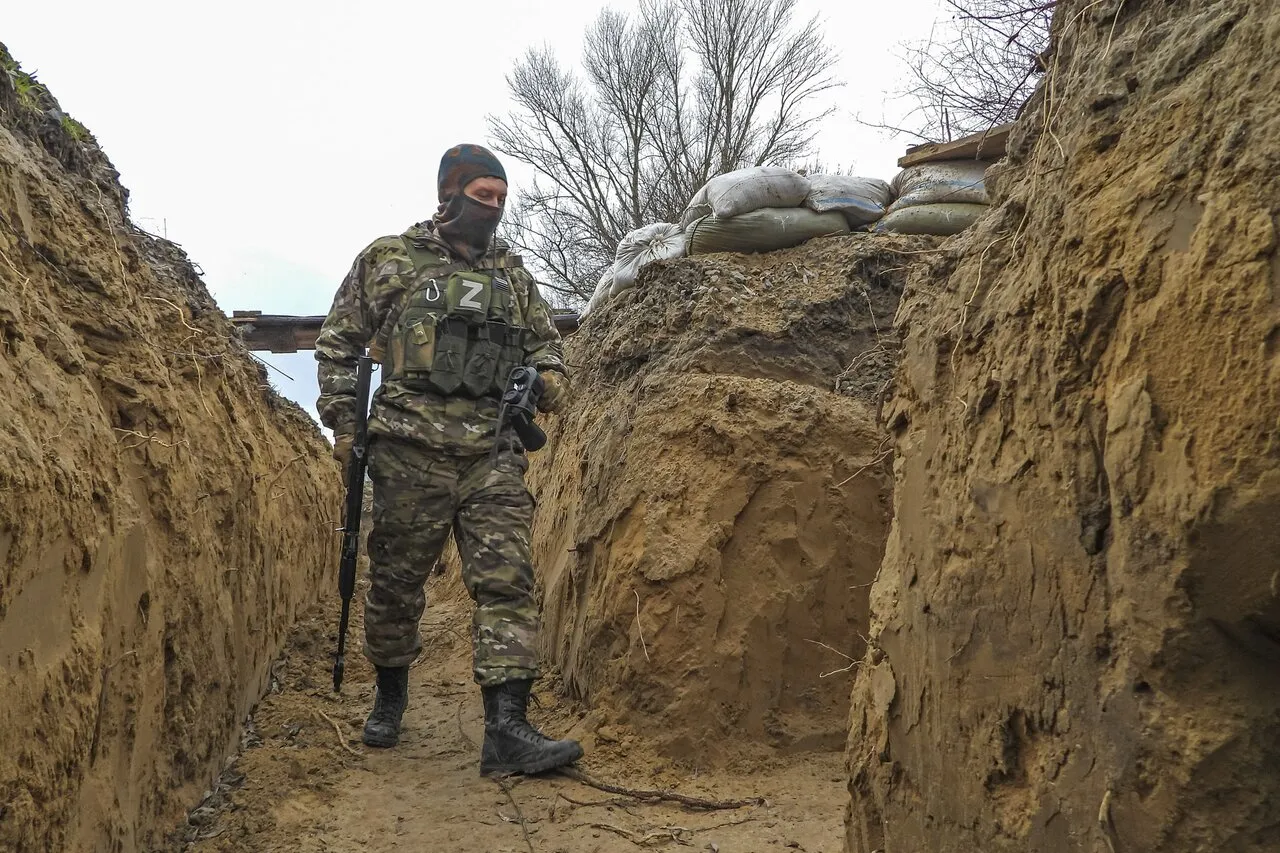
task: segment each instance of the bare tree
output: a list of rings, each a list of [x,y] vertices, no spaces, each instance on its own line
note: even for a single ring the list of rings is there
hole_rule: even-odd
[[[829,73],[836,58],[823,39],[817,18],[798,24],[792,20],[796,0],[643,0],[635,17],[606,8],[586,31],[580,72],[564,65],[546,48],[531,49],[507,77],[515,108],[507,115],[488,119],[495,148],[535,168],[538,179],[515,200],[507,238],[533,258],[553,289],[581,298],[589,296],[602,272],[611,264],[618,240],[632,229],[657,221],[678,221],[692,195],[713,175],[745,166],[790,163],[809,154],[818,123],[831,111],[815,108],[815,96],[837,85]]]
[[[950,22],[940,22],[928,40],[906,46],[906,59],[911,81],[901,94],[915,104],[908,114],[891,129],[931,142],[947,141],[1013,120],[1036,86],[1044,69],[1041,58],[1049,44],[1049,28],[1056,0],[946,0],[955,15]]]

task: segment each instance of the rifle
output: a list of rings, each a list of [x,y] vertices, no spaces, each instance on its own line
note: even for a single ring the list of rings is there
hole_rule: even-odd
[[[499,450],[499,437],[509,422],[526,450],[532,452],[540,449],[546,444],[546,435],[534,421],[536,414],[536,404],[544,389],[544,382],[534,367],[515,367],[509,376],[507,388],[501,400],[490,463],[496,463]]]
[[[338,587],[341,600],[341,613],[333,675],[335,692],[340,692],[345,666],[345,642],[349,617],[350,602],[353,597],[360,540],[360,524],[363,507],[364,481],[367,468],[367,420],[372,371],[372,358],[362,355],[357,358],[356,409],[356,427],[351,455],[346,470],[346,492],[342,550],[339,570]]]

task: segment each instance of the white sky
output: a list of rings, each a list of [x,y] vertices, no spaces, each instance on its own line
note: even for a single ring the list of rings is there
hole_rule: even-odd
[[[93,131],[129,187],[134,221],[181,244],[205,273],[205,282],[223,310],[258,309],[268,313],[323,314],[356,253],[378,235],[398,232],[435,211],[435,174],[441,152],[461,140],[489,144],[485,115],[509,109],[504,74],[530,45],[549,43],[563,60],[577,62],[583,30],[605,4],[624,10],[638,5],[632,0],[604,3],[569,0],[547,5],[499,0],[481,3],[390,0],[323,4],[280,0],[227,0],[211,4],[150,0],[63,0],[6,5],[0,37],[17,60],[51,89],[64,108]],[[946,16],[941,0],[897,0],[893,2],[799,0],[799,18],[821,15],[829,42],[842,56],[835,72],[846,84],[829,95],[837,109],[816,140],[822,161],[888,180],[908,140],[865,128],[854,119],[898,118],[903,106],[885,101],[902,83],[901,43],[926,38],[935,20]],[[294,378],[271,372],[273,384],[313,414],[317,390],[313,355],[308,352],[291,355],[259,354]],[[504,157],[516,193],[532,173]]]

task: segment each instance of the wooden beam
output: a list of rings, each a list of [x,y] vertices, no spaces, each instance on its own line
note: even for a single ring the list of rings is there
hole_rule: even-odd
[[[1013,123],[1002,125],[946,143],[930,143],[911,147],[898,162],[899,168],[946,160],[975,160],[994,161],[1004,157],[1008,139]]]
[[[562,337],[566,337],[576,332],[580,325],[580,314],[575,312],[553,313],[552,318],[553,322],[557,330]]]
[[[277,353],[293,353],[302,350],[313,350],[325,318],[323,315],[300,316],[288,315],[266,315],[258,311],[234,311],[229,320],[240,332],[249,350],[266,351]],[[562,336],[569,336],[579,327],[579,314],[565,312],[553,314],[554,323]]]
[[[230,319],[231,323],[239,329],[248,349],[278,353],[293,353],[302,350],[313,350],[325,317],[321,315],[305,316],[279,315],[265,315],[257,311],[234,311]]]

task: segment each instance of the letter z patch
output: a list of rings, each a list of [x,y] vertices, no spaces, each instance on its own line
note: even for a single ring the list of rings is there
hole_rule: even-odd
[[[459,299],[458,306],[478,311],[484,310],[486,306],[474,298],[484,290],[484,283],[469,281],[464,281],[462,285],[465,291]]]

